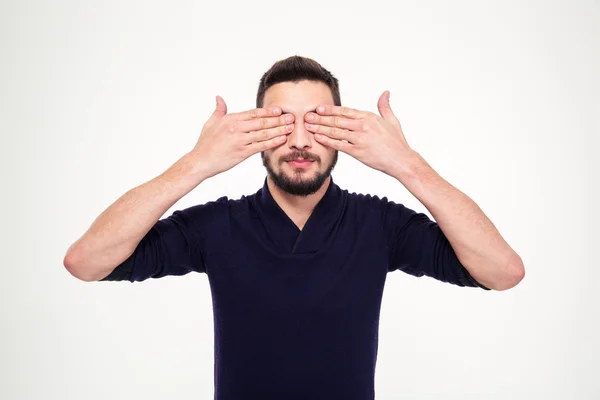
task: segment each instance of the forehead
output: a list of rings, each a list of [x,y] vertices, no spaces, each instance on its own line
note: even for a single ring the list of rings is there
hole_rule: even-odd
[[[330,89],[324,82],[303,80],[298,82],[284,82],[278,83],[270,87],[265,93],[263,103],[263,107],[267,107],[271,105],[277,105],[281,107],[283,112],[294,113],[303,113],[315,110],[316,106],[320,104],[334,104],[333,97]]]

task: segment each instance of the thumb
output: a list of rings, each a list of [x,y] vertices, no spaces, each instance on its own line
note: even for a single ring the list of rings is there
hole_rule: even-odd
[[[216,98],[216,107],[214,113],[213,111],[213,116],[217,117],[218,118],[222,117],[227,114],[227,106],[223,98],[217,95]]]
[[[380,97],[377,104],[379,112],[383,118],[391,122],[398,123],[399,125],[399,122],[392,110],[389,103],[390,92],[386,90]]]

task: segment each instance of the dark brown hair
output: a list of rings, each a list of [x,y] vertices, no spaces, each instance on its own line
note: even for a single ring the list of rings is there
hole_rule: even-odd
[[[260,81],[256,99],[256,107],[259,108],[263,107],[264,97],[266,90],[275,84],[283,82],[292,82],[296,83],[303,80],[322,82],[330,88],[335,106],[341,106],[341,102],[338,79],[333,76],[331,72],[321,66],[319,63],[312,59],[299,56],[292,56],[276,62],[262,77]]]

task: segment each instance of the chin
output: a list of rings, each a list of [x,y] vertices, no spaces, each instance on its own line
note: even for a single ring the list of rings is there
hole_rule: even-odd
[[[328,176],[318,171],[301,171],[291,172],[281,169],[276,172],[269,168],[268,171],[270,177],[274,184],[288,194],[299,196],[307,196],[316,193],[322,186]]]
[[[293,167],[287,162],[280,163],[279,170],[275,171],[272,166],[273,154],[269,154],[265,157],[265,153],[261,153],[261,158],[269,176],[276,185],[285,192],[294,195],[303,196],[307,196],[318,191],[330,175],[337,162],[338,157],[336,152],[331,164],[324,172],[320,168],[321,164],[317,161],[313,161],[314,165],[304,168]]]

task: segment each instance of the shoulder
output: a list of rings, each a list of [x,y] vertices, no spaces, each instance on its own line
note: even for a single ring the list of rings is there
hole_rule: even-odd
[[[390,200],[386,196],[382,196],[365,193],[348,192],[348,204],[353,207],[360,209],[364,212],[376,213],[384,216],[387,208],[391,205],[396,203]]]
[[[223,196],[217,199],[209,201],[205,203],[191,206],[187,208],[175,211],[173,215],[177,214],[194,224],[199,223],[203,225],[210,225],[219,222],[228,212],[231,200],[226,196]]]
[[[175,211],[171,217],[183,223],[182,229],[186,229],[195,233],[205,240],[209,238],[218,240],[226,238],[229,233],[229,221],[230,209],[232,200],[226,196],[222,196],[217,199],[206,202]]]
[[[416,213],[413,209],[406,207],[403,203],[389,199],[387,196],[382,196],[364,193],[359,193],[351,192],[349,195],[350,210],[354,209],[353,214],[357,215],[379,224],[382,226],[386,234],[391,234],[406,225],[411,219],[418,218],[427,218],[424,214]]]
[[[367,193],[348,192],[345,212],[347,216],[351,217],[353,221],[361,226],[365,226],[368,224],[373,224],[382,225],[385,217],[385,213],[387,198]]]

